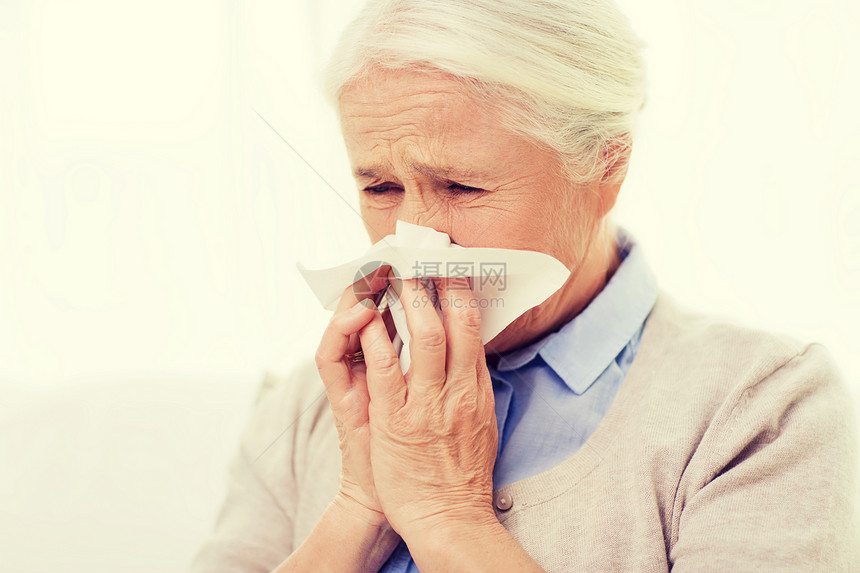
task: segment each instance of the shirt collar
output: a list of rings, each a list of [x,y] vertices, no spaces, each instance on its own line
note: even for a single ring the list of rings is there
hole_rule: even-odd
[[[578,394],[584,393],[620,353],[644,323],[656,300],[658,291],[656,280],[635,238],[621,227],[617,227],[617,246],[622,257],[621,264],[605,286],[585,309],[560,329],[526,347],[501,355],[495,370],[501,372],[514,370],[526,365],[539,355],[562,379],[571,390]]]

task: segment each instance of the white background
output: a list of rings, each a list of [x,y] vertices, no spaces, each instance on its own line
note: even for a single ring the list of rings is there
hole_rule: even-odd
[[[333,114],[321,100],[315,75],[358,2],[232,1],[0,0],[0,508],[0,567],[5,571],[181,571],[210,527],[223,490],[226,467],[262,374],[310,357],[327,316],[298,276],[294,263],[340,260],[367,247]],[[852,0],[653,0],[620,2],[648,46],[650,96],[635,144],[633,163],[616,216],[640,241],[664,288],[688,304],[765,328],[828,344],[855,389],[860,388],[860,115],[855,102],[860,100],[860,5]],[[264,116],[294,150],[260,118]]]

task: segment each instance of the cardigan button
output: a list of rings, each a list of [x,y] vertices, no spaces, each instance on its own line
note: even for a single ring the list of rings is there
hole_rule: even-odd
[[[507,511],[511,508],[513,504],[511,496],[509,494],[502,492],[497,492],[494,496],[494,504],[496,508],[500,511]]]

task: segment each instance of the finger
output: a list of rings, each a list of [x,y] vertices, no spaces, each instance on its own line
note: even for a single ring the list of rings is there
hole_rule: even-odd
[[[336,403],[341,400],[349,388],[350,378],[350,368],[344,356],[349,350],[350,336],[356,333],[369,322],[377,313],[372,301],[366,299],[357,303],[350,309],[335,313],[323,334],[321,341],[316,353],[315,360],[320,376],[325,385],[328,396],[332,403]]]
[[[403,280],[403,287],[399,295],[405,314],[410,336],[410,350],[411,360],[409,386],[417,392],[419,396],[427,392],[438,391],[444,384],[446,376],[446,341],[445,328],[437,312],[437,292],[429,293],[418,279]]]
[[[382,265],[358,280],[344,290],[335,313],[350,309],[362,300],[372,299],[374,303],[378,304],[389,284],[389,277],[391,270],[391,265]],[[346,352],[352,353],[357,351],[360,347],[357,333],[351,336]]]
[[[406,400],[407,391],[405,379],[401,370],[399,358],[390,340],[383,320],[379,312],[375,312],[373,318],[360,330],[359,335],[364,355],[366,371],[366,381],[369,395],[372,404],[381,408],[386,412],[393,412],[402,407]]]
[[[438,282],[440,293],[443,303],[441,304],[447,343],[447,366],[449,379],[470,379],[476,373],[476,365],[483,349],[480,333],[481,325],[481,316],[477,300],[470,289],[468,278],[456,277],[458,278],[440,278]]]
[[[489,410],[495,412],[495,397],[493,391],[493,382],[486,363],[486,357],[482,346],[479,351],[476,365],[476,369],[478,396],[478,401],[479,407],[489,406]]]

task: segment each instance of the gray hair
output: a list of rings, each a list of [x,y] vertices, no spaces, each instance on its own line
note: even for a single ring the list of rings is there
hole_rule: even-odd
[[[440,70],[454,75],[481,100],[500,109],[505,127],[557,152],[570,180],[583,184],[602,177],[611,163],[626,165],[634,124],[645,100],[645,69],[641,53],[642,44],[613,0],[370,0],[356,19],[345,30],[326,70],[326,94],[335,106],[346,87],[365,76],[372,68],[415,70]],[[613,170],[622,179],[627,169]]]

